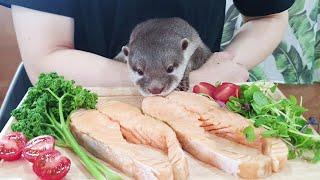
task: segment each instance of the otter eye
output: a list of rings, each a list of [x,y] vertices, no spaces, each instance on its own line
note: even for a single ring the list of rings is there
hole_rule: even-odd
[[[172,73],[174,69],[175,68],[171,65],[167,68],[166,72],[167,70],[167,73]]]
[[[137,69],[136,72],[141,76],[143,76],[144,73],[143,72],[141,69]]]

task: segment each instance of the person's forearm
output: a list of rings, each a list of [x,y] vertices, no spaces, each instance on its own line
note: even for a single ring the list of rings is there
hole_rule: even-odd
[[[225,50],[230,52],[235,56],[233,61],[245,67],[249,70],[261,62],[269,55],[270,55],[280,42],[282,38],[288,23],[288,15],[287,11],[281,13],[268,16],[252,18],[244,17],[245,22],[239,31],[230,44]]]
[[[74,18],[48,13],[13,5],[12,8],[12,12],[13,22],[22,59],[28,75],[33,84],[37,81],[39,74],[43,72],[56,72],[68,79],[73,79],[77,84],[85,86],[128,86],[132,84],[128,76],[127,69],[125,64],[108,59],[98,55],[74,49]]]
[[[111,60],[98,55],[82,51],[71,49],[65,49],[61,50],[57,50],[49,54],[42,57],[37,61],[34,61],[26,63],[25,64],[29,77],[33,83],[37,81],[38,75],[42,72],[56,72],[63,76],[67,79],[73,79],[77,84],[88,87],[94,87],[117,86],[129,86],[133,85],[128,77],[127,68],[126,64]],[[37,64],[31,64],[35,62]]]
[[[239,82],[243,82],[248,80],[249,75],[248,71],[266,58],[277,46],[281,40],[288,23],[288,16],[287,12],[280,13],[268,16],[251,18],[245,17],[244,18],[245,23],[226,49],[222,52],[215,52],[202,67],[190,73],[190,84],[193,85],[199,82],[204,81],[214,83],[218,81]]]

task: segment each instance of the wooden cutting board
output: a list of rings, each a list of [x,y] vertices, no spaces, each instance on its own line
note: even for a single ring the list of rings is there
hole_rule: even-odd
[[[279,173],[275,173],[271,176],[264,179],[269,180],[297,180],[301,179],[306,180],[320,180],[320,163],[316,164],[312,164],[301,160],[290,160],[285,168]],[[98,87],[94,88],[88,88],[99,95],[99,99],[117,100],[131,104],[140,107],[143,99],[135,88],[128,87],[128,88],[120,87],[122,88],[101,88]],[[201,162],[193,158],[191,155],[187,154],[189,163],[190,179],[199,180],[213,179],[226,180],[239,179],[216,168]],[[37,177],[32,170],[32,165],[25,161],[20,160],[13,162],[4,162],[0,163],[0,179],[37,179]],[[69,150],[61,148],[56,148],[59,150],[65,155],[70,158],[72,162],[71,169],[65,179],[93,179],[82,165],[77,157]],[[5,134],[11,132],[10,126],[16,120],[11,117],[1,133],[0,138]],[[274,98],[278,98],[285,97],[278,89]],[[106,164],[117,172],[121,174],[121,173],[107,164]],[[128,178],[122,174],[125,179],[130,179]]]

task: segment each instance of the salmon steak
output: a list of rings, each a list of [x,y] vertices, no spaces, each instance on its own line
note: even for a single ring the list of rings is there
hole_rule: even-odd
[[[113,121],[119,123],[121,130],[122,134],[126,140],[135,144],[142,144],[150,146],[161,150],[167,154],[171,165],[173,169],[174,179],[180,180],[188,178],[189,172],[186,156],[178,140],[174,131],[166,124],[160,121],[154,119],[149,116],[144,115],[140,109],[134,106],[124,103],[117,101],[105,101],[98,104],[97,109]]]
[[[142,103],[142,109],[144,113],[168,124],[176,133],[176,135],[184,150],[190,153],[193,157],[233,175],[236,175],[242,178],[262,178],[271,175],[272,171],[272,161],[270,157],[262,154],[259,150],[242,144],[237,143],[208,132],[203,126],[203,122],[201,119],[199,114],[186,109],[182,104],[176,103],[168,98],[160,97],[146,97]],[[200,105],[204,104],[206,106],[210,107],[214,104],[203,99],[199,100],[192,96],[194,100],[190,102],[195,109],[202,110]]]
[[[128,176],[140,180],[169,180],[174,178],[171,165],[166,154],[161,151],[146,145],[140,144],[134,144],[129,142],[124,138],[118,123],[110,120],[108,117],[96,110],[79,110],[71,115],[71,129],[80,144],[95,156],[105,161],[114,167],[118,169]]]
[[[216,135],[230,140],[239,143],[255,148],[262,152],[265,155],[269,156],[272,160],[272,168],[274,172],[279,172],[283,168],[284,168],[287,161],[288,149],[285,143],[281,139],[275,138],[263,138],[262,135],[265,129],[261,128],[255,128],[255,134],[257,138],[254,142],[248,142],[244,134],[243,135],[243,130],[251,124],[250,120],[236,113],[229,111],[228,109],[222,108],[215,102],[203,96],[197,94],[186,92],[172,92],[167,98],[169,101],[179,105],[186,109],[186,110],[196,114],[200,117],[201,125],[206,131]]]

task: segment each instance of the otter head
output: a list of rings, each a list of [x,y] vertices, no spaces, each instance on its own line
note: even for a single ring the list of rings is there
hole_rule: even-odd
[[[132,81],[138,88],[140,92],[143,96],[148,96],[159,95],[164,96],[168,94],[175,89],[176,89],[183,77],[191,55],[188,53],[190,44],[188,39],[184,38],[179,40],[165,40],[151,41],[143,40],[130,42],[128,46],[124,46],[122,50],[127,62],[129,74]]]

